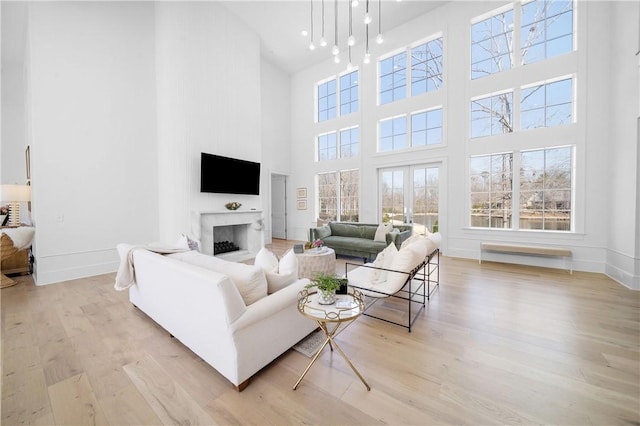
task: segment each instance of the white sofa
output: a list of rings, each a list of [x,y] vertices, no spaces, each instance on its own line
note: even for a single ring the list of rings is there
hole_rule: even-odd
[[[133,256],[136,283],[129,288],[130,301],[235,385],[238,391],[243,390],[252,376],[307,335],[317,327],[315,323],[303,317],[297,310],[297,294],[309,281],[305,279],[296,280],[291,284],[248,305],[230,276],[212,270],[230,267],[234,272],[238,282],[238,269],[245,267],[249,281],[259,276],[254,266],[228,262],[193,251],[169,255],[162,255],[142,249],[134,249]],[[119,243],[118,248],[121,258],[125,259],[132,246]]]

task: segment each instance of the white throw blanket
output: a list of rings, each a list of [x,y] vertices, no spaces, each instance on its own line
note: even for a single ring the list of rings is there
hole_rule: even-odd
[[[2,229],[2,233],[7,235],[12,241],[15,248],[19,250],[29,247],[32,243],[33,238],[35,233],[35,227],[18,227],[16,228],[6,228]]]
[[[114,288],[119,291],[122,291],[127,289],[136,283],[135,278],[135,267],[133,263],[133,252],[137,249],[142,249],[161,254],[169,254],[187,251],[189,249],[171,247],[149,246],[135,246],[130,249],[126,255],[121,258],[120,265],[116,276]]]

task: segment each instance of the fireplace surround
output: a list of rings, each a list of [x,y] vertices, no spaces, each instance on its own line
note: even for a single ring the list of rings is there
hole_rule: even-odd
[[[194,222],[192,226],[193,232],[199,239],[202,253],[214,256],[214,243],[225,242],[230,242],[238,246],[238,250],[215,255],[229,261],[241,261],[253,258],[264,245],[263,224],[262,211],[254,210],[240,210],[230,211],[207,211],[195,212],[193,216]]]

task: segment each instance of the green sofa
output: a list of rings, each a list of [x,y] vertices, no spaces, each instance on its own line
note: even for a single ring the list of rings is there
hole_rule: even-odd
[[[393,242],[399,250],[401,245],[412,233],[412,225],[394,225],[392,232],[386,234],[386,240],[383,242],[374,240],[378,224],[371,224],[344,222],[329,222],[328,224],[320,227],[311,228],[309,234],[310,241],[314,241],[317,239],[323,240],[325,246],[332,248],[338,254],[349,256],[361,257],[369,261],[374,258],[392,242]]]

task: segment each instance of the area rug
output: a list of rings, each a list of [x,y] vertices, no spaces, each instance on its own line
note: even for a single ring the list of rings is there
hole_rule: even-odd
[[[310,358],[314,356],[324,342],[326,338],[325,334],[320,330],[316,330],[304,338],[293,346],[293,349],[297,351]]]

